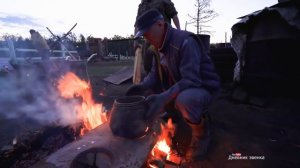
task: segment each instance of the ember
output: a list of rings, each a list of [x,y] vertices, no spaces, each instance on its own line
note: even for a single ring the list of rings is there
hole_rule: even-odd
[[[102,105],[103,104],[96,104],[92,98],[92,90],[90,85],[91,84],[87,82],[83,80],[82,80],[72,72],[68,72],[59,80],[58,85],[58,89],[62,97],[69,99],[76,98],[80,98],[81,102],[81,104],[76,105],[75,109],[77,118],[81,121],[83,122],[83,127],[81,130],[81,135],[83,135],[90,130],[98,126],[107,121],[106,113],[104,113],[104,109]]]

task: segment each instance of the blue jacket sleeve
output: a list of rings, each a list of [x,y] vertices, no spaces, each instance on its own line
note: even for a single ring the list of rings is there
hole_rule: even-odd
[[[165,92],[161,93],[166,98],[166,102],[170,102],[170,101],[175,99],[180,92],[188,88],[198,88],[202,86],[202,81],[200,73],[200,61],[202,56],[200,50],[199,46],[197,42],[193,37],[188,37],[183,43],[180,49],[179,54],[180,59],[179,66],[179,70],[181,77],[182,78],[178,81],[171,87],[167,90]]]

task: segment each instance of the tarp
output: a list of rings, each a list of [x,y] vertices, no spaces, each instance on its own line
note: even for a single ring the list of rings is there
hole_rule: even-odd
[[[241,68],[245,65],[244,59],[246,47],[246,42],[252,40],[261,40],[274,39],[278,39],[278,34],[270,32],[268,33],[261,33],[256,38],[249,37],[249,31],[253,31],[253,29],[259,29],[252,26],[253,22],[258,19],[262,16],[268,14],[275,15],[279,15],[288,25],[296,30],[300,31],[300,21],[299,2],[293,1],[289,1],[287,2],[279,3],[270,7],[267,7],[263,9],[244,16],[240,17],[241,20],[232,26],[232,34],[231,45],[236,53],[238,58],[234,71],[234,81],[240,81],[241,77]],[[281,35],[286,37],[291,36],[290,32],[286,31],[284,33],[284,29],[282,29]],[[273,27],[267,24],[264,25],[269,26],[273,29]],[[256,30],[259,31],[261,30]]]

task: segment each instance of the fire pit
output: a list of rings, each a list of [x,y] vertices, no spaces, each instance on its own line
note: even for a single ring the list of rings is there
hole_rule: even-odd
[[[150,131],[144,136],[140,138],[134,139],[130,139],[114,136],[109,126],[108,121],[92,130],[86,134],[79,140],[71,143],[65,146],[57,151],[51,155],[44,161],[42,161],[32,167],[34,168],[51,166],[54,167],[71,168],[90,167],[103,167],[105,165],[112,168],[116,167],[127,167],[138,168],[143,167],[153,146],[155,142],[156,138]]]
[[[62,97],[69,98],[81,98],[82,102],[76,106],[76,112],[82,118],[84,129],[80,130],[82,136],[77,140],[65,146],[52,154],[32,167],[58,167],[67,168],[96,167],[128,167],[137,168],[150,166],[148,159],[158,159],[170,157],[170,150],[171,140],[169,135],[174,133],[174,125],[170,122],[165,126],[160,125],[161,122],[157,120],[150,125],[145,118],[147,110],[144,96],[128,96],[115,99],[113,106],[106,120],[106,114],[102,110],[102,104],[98,104],[92,100],[89,83],[81,80],[72,73],[67,73],[59,83],[58,88],[61,92]]]
[[[174,126],[170,120],[164,127],[158,119],[151,128],[140,137],[132,138],[127,138],[119,136],[115,136],[110,127],[110,123],[106,122],[87,133],[78,140],[71,143],[65,146],[52,154],[44,160],[36,164],[31,168],[48,167],[76,168],[93,167],[101,167],[114,168],[125,167],[138,168],[150,166],[166,165],[171,162],[179,165],[180,161],[179,158],[173,156],[170,150],[170,143],[169,134],[174,131]],[[162,129],[158,129],[160,125]]]
[[[156,141],[157,136],[152,131],[156,129],[149,128],[144,117],[146,111],[145,98],[141,96],[131,96],[129,97],[121,97],[115,100],[112,109],[110,113],[108,122],[106,122],[85,134],[79,140],[67,145],[54,153],[46,159],[46,161],[37,166],[53,165],[56,167],[73,167],[71,168],[89,167],[143,167],[147,162],[148,157]],[[155,123],[152,127],[155,128]]]
[[[78,155],[71,164],[71,168],[76,168],[97,167],[110,168],[114,162],[113,154],[109,151],[103,148],[92,148]]]

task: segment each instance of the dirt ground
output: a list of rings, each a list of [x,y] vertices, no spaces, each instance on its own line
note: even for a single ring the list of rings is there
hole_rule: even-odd
[[[269,98],[263,106],[254,105],[247,102],[242,103],[232,99],[232,87],[231,83],[223,83],[222,91],[211,106],[209,111],[212,119],[212,142],[206,159],[200,162],[195,163],[195,167],[220,168],[263,168],[267,167],[278,168],[293,168],[300,167],[300,122],[300,112],[299,99],[294,99],[275,97]],[[134,66],[132,61],[124,62],[93,63],[88,65],[88,77],[92,86],[94,99],[98,102],[102,102],[108,111],[112,106],[114,99],[120,96],[123,96],[127,88],[133,83],[129,80],[119,85],[111,84],[103,81],[103,78],[125,66]],[[1,119],[0,130],[2,147],[6,143],[10,143],[14,136],[11,132],[14,128],[14,123],[5,119]],[[20,127],[25,126],[29,129],[33,129],[29,123],[22,123]],[[241,157],[231,157],[238,152]],[[100,92],[105,95],[99,95]]]

